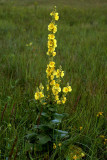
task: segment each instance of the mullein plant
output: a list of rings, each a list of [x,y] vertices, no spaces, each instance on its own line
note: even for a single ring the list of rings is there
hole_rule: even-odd
[[[47,82],[46,87],[46,91],[44,91],[44,87],[41,83],[37,89],[35,95],[34,95],[38,113],[36,125],[33,126],[32,131],[27,137],[30,143],[32,143],[35,145],[34,149],[36,146],[36,151],[43,151],[41,152],[50,150],[50,152],[56,149],[55,145],[56,146],[62,142],[69,137],[69,135],[67,131],[63,131],[58,129],[58,128],[66,114],[58,114],[57,111],[58,106],[60,106],[64,105],[67,99],[67,94],[72,91],[71,87],[68,82],[66,87],[61,88],[61,80],[64,76],[64,70],[63,72],[61,65],[58,70],[57,68],[56,70],[54,58],[56,55],[55,48],[56,50],[57,45],[57,41],[55,38],[55,34],[57,31],[57,26],[54,22],[58,21],[59,17],[58,13],[56,11],[56,6],[53,11],[49,15],[53,18],[48,26],[48,30],[49,32],[47,46],[48,44],[48,49],[47,54],[49,58],[49,62],[48,62],[46,70]]]

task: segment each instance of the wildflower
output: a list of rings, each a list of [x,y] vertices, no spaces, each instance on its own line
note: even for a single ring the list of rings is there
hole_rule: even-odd
[[[51,22],[48,26],[48,30],[51,31],[54,29],[55,25]]]
[[[56,21],[60,20],[59,19],[58,13],[55,13],[55,17],[54,15]]]
[[[100,138],[104,138],[105,136],[104,135],[100,135]]]
[[[97,117],[102,116],[103,116],[103,112],[98,112]]]
[[[104,139],[104,145],[107,143],[107,139]]]
[[[61,101],[59,100],[58,99],[57,104],[61,104]]]
[[[51,12],[50,15],[53,16],[54,14],[54,12]]]
[[[52,61],[49,63],[49,67],[55,67],[55,62]]]
[[[55,48],[49,47],[48,50],[48,52],[52,52],[56,49]]]
[[[57,145],[60,147],[63,145],[60,143]]]
[[[63,97],[62,101],[63,105],[66,101],[66,97]]]
[[[56,54],[56,52],[53,52],[52,54],[53,58]]]
[[[30,44],[26,44],[27,48],[29,46],[32,46],[32,42],[28,43]]]
[[[53,149],[56,149],[56,145],[57,144],[53,143]]]
[[[49,91],[49,85],[47,85],[47,91]]]
[[[59,96],[57,94],[55,97],[56,102],[57,101],[59,100]]]
[[[50,79],[51,78],[52,81],[54,79],[54,75],[51,75]]]
[[[57,69],[56,74],[56,78],[59,78],[60,76],[60,69]]]
[[[44,102],[43,105],[46,105],[48,103]]]
[[[40,99],[41,98],[45,97],[43,96],[45,95],[41,92],[39,92]]]
[[[67,93],[72,91],[71,86],[67,85],[67,87],[64,87],[62,91],[65,94],[60,94],[59,96],[59,94],[61,91],[60,82],[62,77],[63,79],[64,75],[64,71],[62,71],[62,69],[61,65],[59,69],[55,69],[55,63],[53,59],[56,54],[55,49],[57,46],[57,40],[55,38],[55,34],[57,31],[57,25],[55,23],[59,18],[59,16],[57,12],[56,11],[56,6],[54,10],[55,11],[53,11],[49,14],[52,16],[52,20],[50,24],[48,25],[48,29],[50,32],[48,36],[48,43],[47,41],[48,49],[47,54],[49,57],[49,64],[47,66],[46,71],[46,75],[48,80],[47,81],[47,86],[46,86],[48,94],[46,97],[47,98],[51,98],[49,99],[53,98],[51,99],[58,104],[64,104],[66,101],[66,96],[65,96]],[[35,99],[37,100],[41,100],[40,101],[43,105],[43,101],[41,101],[42,98],[45,97],[43,92],[44,88],[44,87],[41,83],[39,87],[39,88],[35,94]],[[27,45],[32,45],[31,43]]]
[[[48,37],[48,39],[54,39],[55,37],[55,35],[53,34],[49,34]]]
[[[41,82],[39,87],[41,91],[44,90],[44,87]]]
[[[29,45],[30,47],[32,44],[32,42],[30,42]]]
[[[50,85],[55,85],[55,80],[52,80],[50,83]]]
[[[77,160],[77,156],[75,154],[73,157],[74,160]]]
[[[53,33],[56,33],[57,31],[57,25],[55,25],[53,29]]]
[[[38,92],[38,90],[35,94],[35,99],[38,100],[44,97],[44,94],[42,92]]]
[[[71,92],[72,90],[71,86],[68,86],[68,91]]]
[[[68,93],[69,89],[68,91],[68,87],[64,87],[63,90],[64,93]]]
[[[86,155],[83,153],[81,153],[81,156],[84,157]]]
[[[57,89],[59,88],[59,84],[57,82],[55,85],[56,90]]]
[[[80,125],[80,132],[83,128],[82,125],[81,127]]]
[[[39,92],[36,92],[35,95],[35,99],[38,100],[39,98]]]
[[[64,71],[62,71],[61,73],[61,77],[62,79],[64,75]]]

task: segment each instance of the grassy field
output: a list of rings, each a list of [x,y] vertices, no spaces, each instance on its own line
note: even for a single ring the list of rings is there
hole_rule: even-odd
[[[83,159],[90,160],[103,160],[107,159],[107,144],[104,144],[104,139],[99,136],[104,135],[107,140],[107,108],[106,104],[107,84],[107,38],[107,1],[105,0],[62,0],[55,1],[49,0],[43,1],[45,0],[25,0],[9,1],[1,0],[0,3],[0,160],[9,160],[11,159],[26,160],[27,158],[26,154],[25,141],[24,137],[32,125],[36,123],[36,108],[34,100],[34,95],[36,88],[41,82],[45,85],[46,81],[46,66],[48,62],[48,58],[46,54],[47,50],[47,43],[48,29],[47,27],[51,19],[49,15],[54,5],[56,5],[60,18],[57,24],[58,26],[58,31],[56,35],[56,38],[58,42],[58,46],[56,50],[57,54],[55,58],[57,68],[61,64],[65,74],[63,81],[64,86],[68,81],[72,87],[72,93],[69,95],[68,100],[62,112],[62,108],[58,109],[60,113],[64,112],[69,113],[69,118],[63,120],[62,129],[69,131],[72,137],[71,144],[74,144],[82,148],[86,155]],[[103,112],[103,116],[97,117],[98,112]],[[27,46],[25,45],[32,42],[32,46]],[[80,130],[81,125],[83,127],[81,131]]]

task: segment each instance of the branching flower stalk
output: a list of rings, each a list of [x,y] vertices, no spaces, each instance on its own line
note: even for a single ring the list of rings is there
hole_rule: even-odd
[[[72,91],[71,86],[70,87],[68,82],[67,85],[67,86],[62,89],[61,88],[61,80],[64,76],[64,70],[63,72],[61,65],[58,70],[57,68],[56,70],[54,58],[56,56],[56,52],[55,50],[57,46],[57,40],[55,38],[55,34],[57,31],[57,24],[56,26],[55,22],[58,21],[59,17],[58,13],[56,11],[56,6],[53,11],[50,14],[50,16],[53,18],[48,26],[48,30],[50,33],[48,35],[48,44],[47,42],[48,48],[47,54],[49,57],[49,63],[47,65],[46,71],[47,79],[47,83],[46,87],[47,91],[47,95],[44,95],[43,89],[44,91],[44,87],[41,83],[38,89],[37,87],[37,89],[35,95],[35,100],[39,102],[44,105],[48,103],[51,104],[65,104],[65,103],[67,99],[66,97],[67,93]]]
[[[61,80],[64,76],[64,71],[63,71],[61,66],[57,69],[56,70],[54,58],[56,56],[56,52],[55,50],[57,46],[57,41],[55,38],[55,34],[57,31],[57,26],[54,22],[58,21],[59,17],[58,13],[56,11],[56,6],[53,11],[49,15],[53,18],[48,26],[49,33],[48,36],[48,40],[47,44],[48,48],[47,54],[49,58],[46,70],[47,82],[45,88],[46,86],[46,92],[44,92],[44,87],[41,83],[37,89],[36,90],[35,96],[37,111],[37,121],[36,125],[34,125],[31,131],[32,134],[26,136],[29,139],[30,143],[36,144],[38,151],[40,146],[42,148],[42,152],[48,151],[48,147],[50,151],[50,153],[53,149],[55,150],[56,149],[58,145],[57,143],[59,143],[60,144],[59,149],[61,146],[61,142],[69,138],[69,135],[67,131],[59,130],[60,128],[57,126],[62,123],[62,119],[67,115],[64,113],[61,114],[57,113],[57,111],[58,105],[62,105],[65,104],[66,100],[67,93],[72,91],[71,87],[68,82],[67,87],[63,87],[61,90]],[[39,148],[38,146],[39,144]]]

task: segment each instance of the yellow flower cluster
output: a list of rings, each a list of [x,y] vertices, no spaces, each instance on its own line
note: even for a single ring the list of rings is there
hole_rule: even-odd
[[[65,77],[64,76],[64,70],[63,72],[61,65],[59,69],[55,69],[55,63],[53,59],[54,58],[56,54],[55,49],[57,46],[57,40],[55,38],[55,34],[57,31],[57,24],[56,26],[55,21],[58,21],[59,17],[58,13],[56,11],[56,6],[55,9],[49,14],[52,16],[52,20],[50,24],[48,25],[48,29],[50,33],[49,32],[48,39],[48,44],[47,42],[48,48],[47,54],[49,57],[49,64],[47,66],[46,70],[47,80],[48,78],[47,88],[48,96],[45,98],[49,99],[48,98],[53,102],[59,104],[63,104],[65,103],[67,99],[66,98],[67,93],[72,91],[71,86],[67,85],[67,87],[63,87],[65,88],[61,89],[61,78]],[[39,100],[44,97],[44,94],[40,92],[43,92],[41,91],[37,91],[35,94],[35,99],[38,100]],[[61,90],[62,92],[60,95]]]
[[[44,87],[41,83],[38,89],[37,87],[37,92],[35,94],[35,100],[40,100],[44,98],[44,92],[43,94]]]
[[[57,147],[55,143],[53,143],[53,149],[57,149],[55,148]],[[60,143],[57,145],[60,147],[63,145]]]
[[[97,117],[102,116],[103,116],[103,112],[98,112]]]

